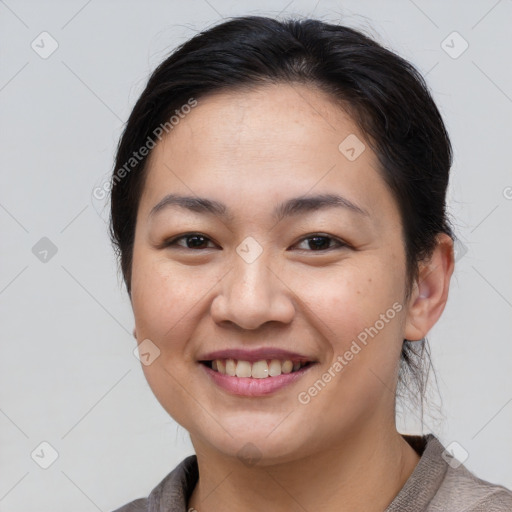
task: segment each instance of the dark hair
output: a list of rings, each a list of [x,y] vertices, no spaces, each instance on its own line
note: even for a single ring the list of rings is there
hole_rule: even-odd
[[[311,19],[290,19],[282,21],[265,17],[248,16],[231,19],[198,34],[180,46],[156,68],[131,113],[119,143],[111,185],[111,238],[118,256],[127,290],[131,293],[131,268],[136,217],[140,198],[144,185],[147,156],[134,158],[134,151],[149,145],[159,127],[169,126],[169,120],[184,105],[214,92],[242,90],[273,83],[309,84],[329,94],[356,122],[378,158],[381,173],[400,210],[406,257],[406,299],[410,297],[413,280],[418,279],[418,263],[432,255],[438,233],[445,233],[454,238],[446,212],[445,198],[452,161],[451,144],[441,116],[420,73],[408,62],[355,29]],[[410,342],[404,339],[401,357],[400,384],[413,384],[423,399],[430,361],[427,340]],[[427,373],[423,364],[425,356],[428,360]]]

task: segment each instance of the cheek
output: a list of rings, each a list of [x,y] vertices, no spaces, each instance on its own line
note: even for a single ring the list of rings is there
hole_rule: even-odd
[[[134,258],[134,264],[132,278],[132,304],[138,337],[150,338],[167,350],[170,340],[181,340],[186,339],[187,329],[193,322],[189,321],[195,315],[207,290],[212,286],[205,277],[192,269],[171,263],[167,259],[142,257]]]
[[[138,341],[151,340],[159,349],[159,355],[151,364],[142,366],[145,377],[155,396],[165,410],[180,424],[187,424],[188,409],[184,404],[190,404],[190,396],[183,385],[188,379],[188,365],[192,360],[187,343],[192,336],[197,325],[201,299],[207,289],[204,281],[175,265],[170,265],[169,261],[143,254],[136,257],[134,253],[134,263],[132,277],[132,302]]]
[[[374,385],[381,385],[371,370],[391,387],[401,346],[401,320],[404,310],[401,300],[401,276],[398,269],[391,267],[391,262],[385,264],[379,258],[368,258],[364,265],[346,265],[337,272],[328,271],[323,278],[318,274],[315,279],[309,279],[300,287],[305,291],[303,296],[313,314],[309,316],[330,346],[332,364],[337,361],[339,356],[343,357],[343,370],[344,378],[338,380],[337,385],[348,386],[353,389],[367,389],[369,394]],[[351,395],[353,391],[348,391],[347,396]],[[357,392],[352,398],[357,398]]]
[[[369,324],[373,324],[399,297],[396,293],[398,287],[393,280],[393,275],[389,270],[385,271],[381,262],[369,257],[367,263],[358,262],[358,264],[340,266],[339,270],[326,269],[325,273],[316,273],[307,277],[301,277],[302,283],[297,285],[298,289],[303,290],[299,295],[304,301],[310,310],[331,330],[331,334],[342,340],[355,335]]]

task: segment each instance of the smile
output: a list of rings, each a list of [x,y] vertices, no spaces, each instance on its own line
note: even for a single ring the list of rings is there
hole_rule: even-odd
[[[221,374],[233,377],[263,379],[277,377],[283,374],[289,374],[298,371],[310,363],[306,361],[299,361],[293,362],[289,359],[283,360],[276,359],[260,360],[253,362],[245,360],[229,359],[219,359],[203,362],[211,369]]]
[[[305,360],[277,359],[259,359],[251,362],[243,359],[221,358],[200,361],[200,365],[204,370],[212,383],[217,387],[231,394],[246,397],[259,397],[272,394],[292,384],[301,378],[314,366],[316,362]]]

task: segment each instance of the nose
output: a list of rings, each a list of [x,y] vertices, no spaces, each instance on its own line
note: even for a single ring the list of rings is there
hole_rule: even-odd
[[[211,315],[216,323],[228,322],[248,330],[254,330],[268,322],[290,323],[293,318],[295,311],[292,289],[277,272],[269,267],[267,258],[262,255],[255,261],[248,263],[239,257],[235,257],[235,263],[219,284],[218,293],[212,302],[211,309]]]

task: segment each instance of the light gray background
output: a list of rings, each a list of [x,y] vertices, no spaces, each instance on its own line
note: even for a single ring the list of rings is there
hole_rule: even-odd
[[[0,510],[12,512],[107,511],[146,494],[192,449],[186,432],[168,417],[151,393],[133,352],[132,315],[107,236],[105,203],[92,199],[92,190],[103,183],[111,171],[114,150],[123,125],[151,70],[178,44],[224,17],[246,14],[314,15],[328,21],[359,27],[412,62],[424,73],[449,129],[455,151],[448,204],[461,244],[447,308],[429,336],[443,400],[444,419],[427,419],[426,431],[434,430],[446,446],[456,440],[470,455],[464,463],[480,477],[512,488],[512,338],[512,245],[511,241],[512,187],[510,152],[512,138],[511,1],[314,1],[264,0],[257,3],[224,0],[160,1],[29,1],[0,0],[1,67],[0,72],[1,173],[0,206],[2,257],[0,268],[1,345],[0,372]],[[440,45],[455,30],[470,44],[467,50],[455,60]],[[30,46],[46,30],[60,46],[45,60]],[[33,254],[32,247],[43,237],[48,237],[59,251],[44,263]],[[56,461],[46,470],[38,465],[51,451],[39,445],[45,440],[59,453]],[[402,430],[417,434],[418,420],[412,412],[402,420]],[[452,40],[452,53],[461,49],[462,40]]]

